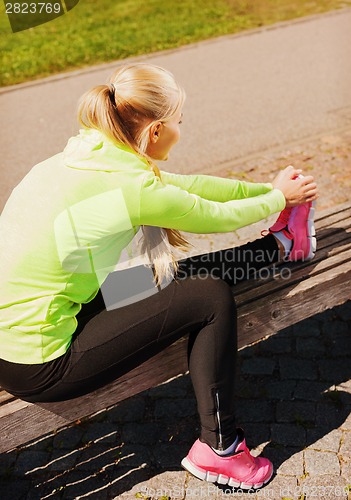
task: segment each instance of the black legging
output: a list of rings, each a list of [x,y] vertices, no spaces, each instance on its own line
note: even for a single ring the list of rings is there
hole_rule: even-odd
[[[0,360],[0,383],[2,387],[20,398],[33,402],[54,401],[69,399],[89,392],[119,377],[185,335],[189,334],[188,355],[189,369],[197,401],[201,427],[201,440],[216,448],[229,446],[236,437],[234,401],[235,364],[237,348],[236,315],[235,304],[230,286],[247,277],[249,271],[254,272],[278,260],[278,249],[275,238],[271,235],[238,248],[210,253],[180,261],[178,278],[157,294],[130,305],[107,311],[101,293],[91,302],[83,307],[78,316],[78,327],[70,347],[66,354],[55,360],[39,365],[18,364]]]

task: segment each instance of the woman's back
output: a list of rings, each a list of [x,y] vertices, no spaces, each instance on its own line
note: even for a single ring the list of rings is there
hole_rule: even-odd
[[[3,358],[18,362],[43,362],[51,359],[64,351],[76,326],[75,315],[79,312],[81,303],[87,302],[95,296],[101,284],[117,263],[121,252],[134,236],[137,230],[140,190],[148,167],[136,154],[110,143],[97,131],[85,130],[77,137],[71,139],[65,151],[35,166],[14,190],[0,218],[0,269],[3,284],[0,290],[0,335]],[[26,343],[27,347],[21,353],[18,346]]]

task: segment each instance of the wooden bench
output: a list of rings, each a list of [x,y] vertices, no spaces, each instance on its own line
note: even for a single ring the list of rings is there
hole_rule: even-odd
[[[290,325],[345,302],[351,298],[350,286],[351,274],[351,202],[319,213],[316,219],[318,250],[314,259],[310,262],[285,264],[283,272],[258,280],[251,280],[243,283],[235,288],[234,293],[238,307],[239,337],[239,348],[262,339]],[[17,399],[4,391],[0,392],[0,452],[4,452],[72,423],[78,419],[94,414],[142,391],[160,384],[177,375],[187,371],[186,352],[186,339],[182,339],[167,349],[111,384],[86,396],[65,402],[32,404]]]

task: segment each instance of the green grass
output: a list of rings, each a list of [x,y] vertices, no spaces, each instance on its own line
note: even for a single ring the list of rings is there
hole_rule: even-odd
[[[274,23],[343,7],[351,6],[351,0],[203,0],[80,0],[77,6],[65,15],[47,23],[18,33],[12,33],[9,22],[5,14],[4,6],[1,2],[0,15],[1,86],[23,82],[77,68],[176,47],[225,34],[234,33]]]

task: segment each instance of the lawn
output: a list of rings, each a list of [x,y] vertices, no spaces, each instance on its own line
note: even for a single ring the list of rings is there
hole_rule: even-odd
[[[21,32],[12,33],[10,24],[5,14],[4,4],[1,2],[0,17],[1,86],[5,86],[30,80],[77,68],[176,47],[201,40],[254,28],[299,17],[323,12],[334,9],[351,6],[351,0],[194,0],[80,0],[77,6],[63,16],[47,23]]]

